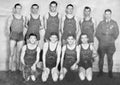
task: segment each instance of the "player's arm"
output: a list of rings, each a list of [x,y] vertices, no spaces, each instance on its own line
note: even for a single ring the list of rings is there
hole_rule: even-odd
[[[56,68],[57,68],[60,62],[61,49],[61,45],[62,44],[58,43],[57,50],[57,61]]]
[[[26,45],[24,45],[22,49],[20,58],[23,65],[25,65],[24,58],[26,49]]]
[[[47,20],[49,16],[48,13],[44,16],[44,25],[45,31],[47,28]]]
[[[46,55],[48,48],[48,42],[46,42],[43,47],[43,54],[42,58],[43,60],[43,68],[46,68]]]
[[[63,46],[62,51],[61,63],[61,68],[63,68],[64,56],[65,54],[66,46]]]
[[[7,26],[7,33],[9,36],[10,32],[10,28],[13,18],[12,14],[11,16],[8,17]]]
[[[78,42],[80,31],[79,22],[77,17],[75,17],[76,25],[76,39]]]
[[[61,33],[63,34],[64,23],[65,17],[65,16],[62,17],[61,28]]]
[[[36,52],[37,50],[36,60],[34,64],[32,64],[36,66],[40,59],[40,55],[39,57],[40,52],[40,48],[38,46],[37,48]]]
[[[80,60],[80,47],[78,46],[76,47],[77,57],[77,62],[76,60],[75,64],[78,64]]]

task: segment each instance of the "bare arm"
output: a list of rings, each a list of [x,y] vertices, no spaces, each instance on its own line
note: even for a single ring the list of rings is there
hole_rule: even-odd
[[[44,16],[44,25],[45,31],[47,29],[47,25],[48,13]]]
[[[21,55],[20,59],[21,58],[22,65],[23,63],[25,66],[24,58],[26,49],[26,45],[24,45],[22,49]]]
[[[80,60],[80,47],[78,46],[76,47],[77,57],[77,62],[76,60],[75,64],[78,64]]]
[[[93,18],[92,21],[94,25],[94,36],[95,38],[95,34],[97,26],[97,23]]]
[[[41,31],[44,27],[43,24],[43,18],[44,17],[40,16],[41,26],[40,25],[40,29]]]
[[[76,25],[76,39],[78,42],[79,36],[80,29],[78,28],[80,28],[79,25],[78,19],[79,18],[75,17]]]
[[[61,63],[61,68],[63,68],[64,56],[65,54],[66,46],[63,46],[62,51]]]
[[[41,29],[43,30],[40,30],[40,38],[39,45],[40,49],[43,49],[44,41],[45,29]]]
[[[63,16],[61,24],[61,31],[63,35],[64,22],[65,18],[65,16]]]
[[[58,15],[59,21],[59,40],[61,41],[62,34],[61,27],[62,19],[60,14]]]
[[[58,66],[60,61],[61,49],[61,45],[62,44],[58,43],[57,52],[57,60],[56,69]]]
[[[40,49],[43,49],[44,41],[45,29],[44,28],[43,19],[44,18],[40,17],[41,25],[39,33],[40,33],[40,38],[39,45]]]
[[[93,52],[93,56],[92,57],[94,58],[98,56],[97,52],[93,44],[90,44],[90,48]]]
[[[24,23],[23,24],[23,28],[24,26],[23,31],[23,32],[24,37],[27,31],[26,24],[26,18],[27,17],[23,16]]]
[[[37,48],[36,52],[37,50],[36,60],[34,64],[32,65],[36,65],[39,61],[40,57],[39,55],[40,53],[40,48],[38,46]]]
[[[10,28],[13,18],[12,14],[11,16],[8,17],[7,26],[7,33],[9,36],[10,32]]]
[[[42,55],[43,63],[43,67],[46,68],[46,55],[48,48],[48,43],[47,41],[44,45],[43,50],[43,57]]]

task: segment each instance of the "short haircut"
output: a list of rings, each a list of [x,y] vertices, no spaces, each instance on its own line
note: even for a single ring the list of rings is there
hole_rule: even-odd
[[[86,35],[88,38],[88,34],[84,33],[81,33],[80,38],[84,35]]]
[[[14,5],[14,9],[15,8],[18,6],[22,7],[23,6],[19,3],[17,3]]]
[[[75,34],[71,33],[68,33],[67,38],[69,37],[73,37],[75,40],[76,38]]]
[[[59,4],[55,1],[51,1],[49,5],[50,7],[53,3],[54,4],[57,6]]]
[[[29,33],[29,39],[31,36],[35,36],[37,39],[37,35],[35,33],[31,33],[30,35]]]
[[[103,12],[105,13],[108,12],[112,13],[111,9],[107,9]]]
[[[30,7],[33,8],[34,6],[38,6],[37,7],[38,10],[39,6],[38,4],[34,4]]]
[[[59,36],[58,33],[54,32],[51,32],[50,34],[50,38],[52,35],[56,35],[59,40]]]
[[[84,10],[89,9],[91,12],[91,8],[89,6],[86,6],[85,5]]]
[[[68,8],[70,5],[73,9],[75,7],[71,4],[69,4],[65,7]]]

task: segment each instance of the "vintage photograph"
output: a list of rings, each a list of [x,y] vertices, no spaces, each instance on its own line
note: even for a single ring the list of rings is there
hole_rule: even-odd
[[[0,37],[1,35],[0,44],[0,85],[120,85],[120,0],[0,0]]]

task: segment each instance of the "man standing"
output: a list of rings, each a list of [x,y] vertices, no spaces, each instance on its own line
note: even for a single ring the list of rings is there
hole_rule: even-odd
[[[44,19],[45,27],[45,41],[48,41],[51,33],[54,32],[58,34],[60,39],[60,23],[61,17],[59,13],[58,14],[57,9],[58,3],[56,1],[52,1],[49,5],[49,12],[45,15]]]
[[[44,37],[45,31],[43,27],[43,19],[41,15],[39,13],[39,5],[37,4],[33,4],[31,7],[31,12],[29,16],[27,17],[26,18],[26,24],[27,30],[26,37],[26,41],[28,39],[30,34],[32,33],[37,35],[37,41],[38,39],[40,49],[42,49],[42,48],[44,41]]]
[[[90,43],[94,43],[94,36],[96,25],[95,21],[91,16],[91,8],[87,6],[84,8],[84,13],[83,11],[84,16],[82,20],[81,19],[79,23],[80,25],[81,33],[86,33],[88,35],[89,39],[88,43],[89,42]],[[81,43],[81,42],[80,41],[80,43]]]
[[[109,74],[108,74],[111,79],[113,77],[112,73],[113,61],[113,54],[114,54],[116,49],[115,46],[115,41],[117,38],[119,34],[119,30],[118,27],[117,22],[111,19],[111,17],[112,11],[110,9],[106,9],[104,13],[104,20],[100,22],[97,28],[96,32],[96,36],[99,42],[98,50],[99,58],[99,71],[100,69],[98,76],[98,77],[103,75],[103,66],[105,53],[107,56],[108,64],[108,68]]]
[[[73,34],[74,35],[76,40],[78,41],[79,28],[78,25],[78,19],[75,15],[74,12],[74,8],[73,4],[69,4],[66,6],[65,13],[66,13],[62,18],[62,23],[60,24],[62,24],[61,28],[62,34],[62,41],[63,45],[66,44],[66,40],[68,35],[71,34]]]

